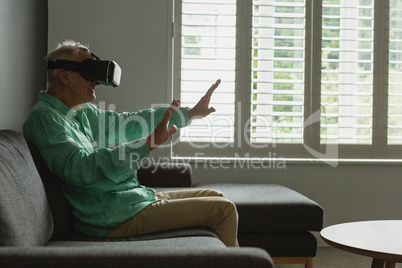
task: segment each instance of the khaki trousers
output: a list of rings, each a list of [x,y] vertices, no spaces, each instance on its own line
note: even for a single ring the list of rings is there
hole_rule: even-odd
[[[156,199],[162,199],[161,201],[153,203],[131,219],[123,223],[116,229],[111,232],[107,237],[122,237],[138,235],[153,232],[192,226],[205,226],[211,228],[219,239],[227,246],[238,247],[237,237],[238,219],[237,209],[234,204],[230,201],[220,192],[215,190],[197,189],[185,190],[163,192],[156,193]]]

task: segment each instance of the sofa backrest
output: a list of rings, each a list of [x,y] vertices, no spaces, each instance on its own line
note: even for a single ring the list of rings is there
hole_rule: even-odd
[[[0,130],[0,246],[38,246],[47,244],[53,232],[53,219],[43,184],[34,163],[24,137],[19,133],[9,130]]]
[[[152,164],[145,162],[141,168],[137,170],[137,176],[140,184],[149,187],[190,187],[193,185],[192,174],[192,168],[190,164],[186,163],[164,163]]]
[[[74,217],[72,213],[72,209],[68,201],[65,197],[58,182],[58,177],[52,173],[46,164],[39,151],[35,145],[27,140],[26,139],[27,144],[32,156],[38,172],[42,180],[43,185],[44,185],[47,197],[51,210],[53,218],[53,234],[50,240],[57,240],[64,234],[73,230],[74,230]]]

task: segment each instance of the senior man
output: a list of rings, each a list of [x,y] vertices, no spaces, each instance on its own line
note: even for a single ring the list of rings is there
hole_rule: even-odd
[[[62,190],[71,205],[75,219],[74,223],[77,230],[89,235],[115,237],[130,236],[170,229],[192,226],[209,226],[226,246],[238,246],[237,239],[238,214],[235,205],[224,197],[223,193],[213,190],[186,190],[156,193],[154,189],[140,185],[136,176],[138,167],[150,156],[150,152],[162,144],[178,129],[186,126],[194,119],[204,117],[215,111],[209,104],[211,96],[219,84],[220,80],[211,86],[207,92],[192,109],[182,108],[179,100],[173,100],[169,107],[121,113],[99,109],[89,102],[96,100],[95,89],[100,83],[116,86],[120,83],[120,67],[114,61],[103,61],[92,53],[87,47],[78,42],[67,40],[57,46],[55,50],[46,56],[47,66],[47,90],[39,92],[39,101],[31,111],[23,127],[24,136],[37,147],[49,168],[58,178]],[[130,161],[132,155],[136,156],[136,162]]]

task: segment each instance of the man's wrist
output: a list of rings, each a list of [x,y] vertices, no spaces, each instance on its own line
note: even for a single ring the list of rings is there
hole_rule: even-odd
[[[189,109],[188,112],[189,117],[191,120],[194,116],[193,109]]]

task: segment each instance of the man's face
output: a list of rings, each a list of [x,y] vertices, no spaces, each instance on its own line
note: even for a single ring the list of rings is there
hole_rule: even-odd
[[[96,99],[95,90],[96,86],[100,84],[98,83],[89,81],[83,78],[78,72],[72,71],[67,71],[70,79],[71,84],[70,89],[70,93],[76,102],[81,104],[92,101]],[[76,61],[81,62],[87,59],[94,59],[91,55],[84,51],[80,51],[76,60]]]

